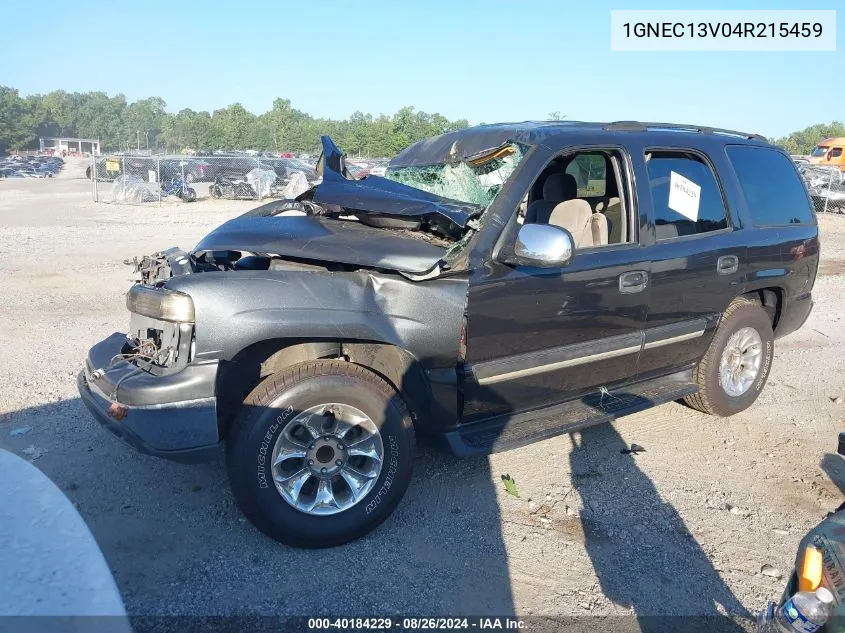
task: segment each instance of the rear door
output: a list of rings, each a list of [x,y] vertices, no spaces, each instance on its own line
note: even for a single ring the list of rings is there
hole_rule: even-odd
[[[649,196],[650,222],[655,242],[649,247],[651,263],[651,288],[643,351],[640,356],[639,371],[642,378],[690,366],[704,354],[720,317],[737,292],[737,285],[747,266],[747,250],[740,231],[735,231],[738,220],[729,212],[726,194],[710,156],[697,149],[680,147],[646,147],[643,156],[639,156],[644,196]]]

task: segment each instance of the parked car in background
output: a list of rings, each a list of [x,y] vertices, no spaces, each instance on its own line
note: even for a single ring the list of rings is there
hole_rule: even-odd
[[[162,182],[175,178],[183,178],[188,183],[200,182],[213,180],[211,163],[201,158],[192,158],[164,158],[159,160],[157,165],[160,172],[160,179]]]
[[[2,170],[2,177],[11,178],[47,178],[52,177],[63,169],[64,161],[59,157],[42,156],[24,157],[14,155],[0,159],[0,170]]]
[[[373,175],[382,176],[386,176],[386,171],[389,161],[376,161],[370,169],[369,174]]]
[[[154,181],[163,182],[182,177],[188,183],[213,180],[211,166],[206,160],[190,157],[144,156],[100,156],[93,161],[96,166],[98,180],[112,181],[122,174],[134,175],[147,182]],[[86,177],[91,179],[92,175],[91,164],[86,169]]]
[[[275,171],[281,180],[285,182],[289,180],[295,172],[300,172],[304,174],[308,183],[314,183],[319,179],[315,168],[294,158],[270,158],[266,159],[261,159],[261,168],[270,167]]]

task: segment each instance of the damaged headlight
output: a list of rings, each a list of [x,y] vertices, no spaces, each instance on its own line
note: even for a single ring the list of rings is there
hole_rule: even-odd
[[[193,323],[195,319],[194,305],[190,296],[185,294],[164,289],[145,286],[139,284],[132,287],[127,295],[127,307],[129,311],[152,318],[166,321],[182,323]]]

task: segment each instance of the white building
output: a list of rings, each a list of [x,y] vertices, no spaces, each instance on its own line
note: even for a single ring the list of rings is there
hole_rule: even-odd
[[[85,139],[64,137],[58,138],[41,137],[39,140],[41,151],[52,150],[57,154],[61,154],[62,152],[71,153],[88,154],[100,154],[100,144],[99,139]]]

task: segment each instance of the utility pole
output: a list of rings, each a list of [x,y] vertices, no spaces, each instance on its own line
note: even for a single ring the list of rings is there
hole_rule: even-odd
[[[139,130],[136,130],[137,149],[137,153],[140,154],[140,134]]]

